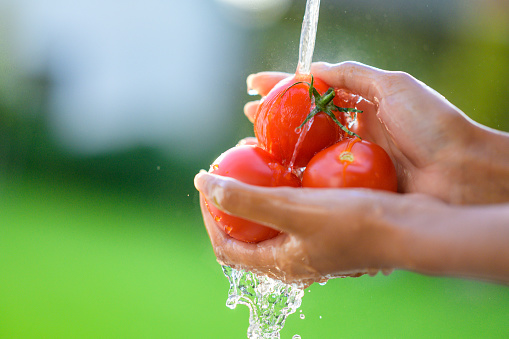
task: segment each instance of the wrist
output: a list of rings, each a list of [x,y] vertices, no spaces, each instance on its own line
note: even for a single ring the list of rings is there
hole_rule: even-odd
[[[387,239],[384,243],[385,247],[384,265],[394,268],[432,275],[441,275],[444,257],[447,257],[448,244],[450,233],[459,220],[454,212],[461,207],[446,204],[433,198],[423,195],[409,195],[399,200],[398,205],[391,210],[391,214],[385,216],[384,223],[388,225]],[[455,225],[451,227],[451,223]]]
[[[407,265],[406,260],[408,257],[406,246],[406,242],[409,237],[408,230],[402,225],[411,211],[414,198],[402,199],[401,194],[395,194],[390,196],[385,196],[381,199],[373,202],[369,211],[366,211],[367,222],[371,227],[367,228],[370,238],[374,241],[365,249],[370,259],[370,268],[383,269],[404,269]],[[408,194],[407,197],[419,197],[416,195]]]
[[[461,161],[460,170],[455,180],[456,190],[460,192],[460,204],[481,204],[505,202],[509,201],[509,134],[487,128],[477,125],[473,125],[471,136],[468,142],[464,147],[459,149],[461,153]]]

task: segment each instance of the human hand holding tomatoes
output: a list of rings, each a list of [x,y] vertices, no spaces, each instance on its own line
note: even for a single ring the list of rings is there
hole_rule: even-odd
[[[269,93],[260,107],[255,124],[255,133],[260,144],[238,146],[229,150],[220,156],[211,167],[211,173],[234,178],[248,184],[260,186],[285,186],[298,187],[302,184],[296,174],[299,167],[305,166],[315,153],[343,138],[343,132],[350,133],[339,120],[346,121],[341,113],[355,111],[341,108],[334,103],[339,103],[339,98],[333,90],[320,80],[315,81],[311,75],[296,75],[287,78],[275,86]],[[276,237],[280,233],[270,228],[226,213],[215,207],[213,202],[204,200],[205,205],[219,227],[232,237],[241,241],[255,243]]]
[[[397,194],[380,191],[365,190],[358,192],[347,189],[330,189],[279,187],[270,188],[244,184],[237,180],[208,173],[202,172],[195,177],[195,185],[202,194],[201,206],[204,220],[217,259],[220,264],[269,276],[288,283],[300,283],[306,285],[338,276],[358,276],[367,272],[374,274],[380,270],[392,268],[381,255],[385,246],[391,247],[386,242],[387,236],[381,233],[380,225],[372,223],[379,208],[386,205],[391,206],[391,201]],[[274,238],[254,244],[235,240],[219,229],[204,203],[205,199],[215,200],[220,209],[270,227],[282,232]]]
[[[378,144],[388,153],[396,167],[400,193],[424,193],[437,197],[447,202],[463,204],[507,201],[509,197],[507,185],[495,184],[491,177],[500,175],[490,170],[492,159],[501,158],[503,142],[496,142],[497,136],[487,129],[473,123],[466,115],[435,91],[406,73],[385,71],[355,62],[345,62],[340,64],[314,63],[311,70],[314,75],[335,88],[342,88],[364,98],[355,106],[364,112],[358,116],[358,123],[351,129],[364,139]],[[248,77],[248,88],[265,96],[276,83],[289,75],[284,73],[261,72]],[[253,121],[260,102],[255,100],[246,104],[244,111],[249,120]]]
[[[261,102],[254,118],[254,129],[260,146],[234,148],[224,153],[211,168],[212,173],[235,178],[245,183],[261,186],[300,186],[300,180],[295,174],[302,174],[302,168],[308,166],[304,173],[308,187],[319,187],[323,184],[327,187],[361,187],[389,189],[395,191],[397,187],[394,167],[390,159],[381,148],[371,143],[361,142],[354,152],[359,154],[355,162],[351,146],[348,147],[349,160],[347,166],[342,166],[346,159],[336,162],[333,154],[341,143],[331,146],[346,137],[357,136],[349,141],[348,145],[353,145],[359,139],[357,135],[345,127],[347,120],[360,111],[352,107],[346,108],[340,106],[354,106],[353,96],[341,91],[337,91],[310,75],[297,74],[285,78],[274,86]],[[258,242],[275,237],[279,233],[271,229],[224,213],[205,200],[207,208],[216,222],[224,231],[235,239],[247,242]],[[328,152],[332,157],[314,155],[329,146]],[[320,172],[327,178],[317,185]],[[334,171],[339,167],[343,168],[341,178]],[[328,185],[333,178],[337,179],[333,185]],[[359,168],[363,168],[364,174],[357,173]],[[309,166],[310,161],[319,165]],[[313,162],[316,157],[324,159]],[[351,180],[355,177],[361,180]]]
[[[388,192],[362,189],[329,189],[280,187],[268,188],[243,184],[236,180],[202,172],[195,179],[195,185],[201,194],[203,216],[218,261],[222,264],[268,275],[284,281],[310,283],[335,276],[380,269],[401,268],[428,274],[470,276],[496,281],[509,281],[507,272],[506,253],[507,204],[484,208],[477,206],[471,208],[454,206],[440,201],[465,203],[499,201],[507,201],[507,180],[499,179],[506,173],[499,164],[505,157],[509,137],[488,131],[472,123],[458,110],[434,91],[406,74],[379,70],[368,66],[350,62],[336,65],[315,64],[311,72],[336,87],[344,88],[367,98],[356,107],[364,111],[354,132],[382,146],[396,164],[401,192],[429,194],[393,194]],[[273,228],[282,232],[279,236],[257,244],[236,241],[220,230],[203,203],[205,198],[215,201],[221,210]],[[289,75],[278,73],[262,73],[250,77],[247,86],[265,96],[275,84]],[[246,104],[245,113],[252,122],[260,102]],[[484,180],[491,175],[493,180]]]
[[[215,200],[221,209],[271,227],[282,232],[279,236],[263,242],[252,244],[234,240],[218,228],[202,202],[203,216],[216,256],[220,264],[269,276],[287,283],[295,283],[307,286],[314,282],[321,282],[333,277],[355,275],[366,272],[376,274],[379,270],[386,273],[394,269],[403,269],[430,275],[467,277],[509,284],[508,261],[509,249],[506,245],[509,234],[507,223],[509,216],[509,204],[496,204],[484,207],[479,205],[466,207],[447,204],[435,198],[420,194],[396,194],[380,190],[352,189],[329,189],[278,187],[269,188],[244,184],[236,180],[207,173],[199,173],[195,179],[195,184],[204,197]]]

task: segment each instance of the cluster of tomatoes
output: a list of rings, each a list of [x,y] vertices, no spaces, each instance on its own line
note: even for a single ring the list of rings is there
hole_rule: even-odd
[[[343,108],[351,104],[346,97],[341,96],[324,82],[309,75],[293,75],[279,82],[261,102],[255,117],[254,128],[257,144],[236,146],[222,154],[211,167],[211,173],[234,178],[247,184],[270,187],[282,186],[331,188],[360,187],[393,191],[397,190],[396,170],[389,156],[380,146],[364,140],[346,128],[348,118],[359,112],[354,108]],[[222,229],[233,238],[246,242],[256,243],[277,236],[279,232],[266,226],[224,213],[211,204],[207,203],[208,210]]]

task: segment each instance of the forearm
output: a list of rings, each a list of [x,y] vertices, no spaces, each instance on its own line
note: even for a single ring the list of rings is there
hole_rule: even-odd
[[[395,268],[403,269],[431,275],[464,277],[509,284],[509,204],[487,206],[463,207],[446,205],[428,210],[426,214],[419,213],[418,208],[413,209],[414,216],[405,215],[400,218],[393,219],[397,236],[395,241],[392,245],[399,250],[392,252],[397,255],[392,258]]]

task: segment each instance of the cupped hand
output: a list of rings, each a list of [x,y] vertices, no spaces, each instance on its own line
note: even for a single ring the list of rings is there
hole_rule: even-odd
[[[410,195],[406,198],[399,194],[365,189],[315,189],[280,187],[270,188],[247,185],[233,179],[202,172],[195,177],[195,184],[201,195],[201,205],[205,224],[217,258],[221,264],[270,276],[288,283],[301,283],[305,285],[339,276],[357,276],[364,273],[376,274],[380,270],[384,271],[399,267],[399,258],[403,257],[400,246],[392,245],[398,239],[394,235],[393,221],[406,215],[412,220],[422,220],[422,216],[439,211],[441,203],[429,197]],[[283,232],[278,237],[255,244],[246,243],[233,239],[223,232],[205,206],[204,199],[215,203],[217,207],[227,212],[274,228]]]
[[[344,89],[364,98],[357,107],[365,112],[358,117],[358,126],[354,129],[363,138],[379,144],[388,152],[397,168],[400,193],[415,192],[429,194],[448,202],[457,203],[473,203],[482,202],[486,198],[478,193],[473,195],[467,185],[472,184],[473,177],[465,166],[465,154],[472,149],[471,144],[476,131],[476,126],[463,113],[435,91],[406,73],[385,71],[354,62],[347,62],[338,64],[316,63],[312,66],[312,74],[337,89]],[[248,77],[248,88],[257,92],[262,96],[266,95],[275,84],[290,74],[273,72],[262,72]],[[245,114],[253,122],[260,101],[253,101],[245,105]]]
[[[305,286],[333,277],[342,276],[356,276],[367,272],[373,274],[380,270],[402,269],[431,275],[465,277],[509,284],[509,271],[507,263],[509,230],[507,223],[509,216],[509,204],[495,204],[488,206],[462,206],[447,204],[435,198],[419,194],[400,194],[364,189],[307,189],[284,187],[269,188],[247,185],[233,179],[202,172],[195,177],[195,184],[201,194],[202,212],[218,261],[222,264],[270,276],[288,283],[296,283]],[[240,242],[226,235],[214,221],[204,204],[204,199],[215,202],[217,207],[227,212],[281,230],[282,234],[272,239],[255,244]]]

